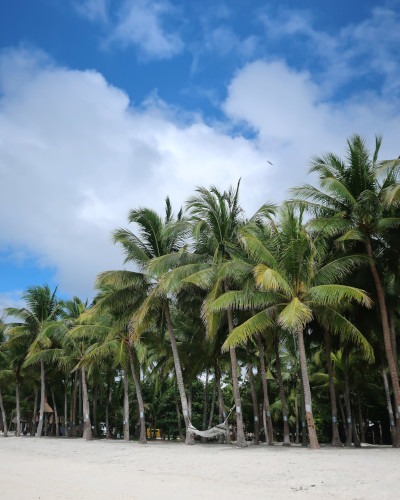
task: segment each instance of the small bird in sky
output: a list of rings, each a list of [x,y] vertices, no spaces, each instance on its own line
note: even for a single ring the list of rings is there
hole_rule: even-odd
[[[271,161],[267,160],[268,164],[273,165],[273,163]]]

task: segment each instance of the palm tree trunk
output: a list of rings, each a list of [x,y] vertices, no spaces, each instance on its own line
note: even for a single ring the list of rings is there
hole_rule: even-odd
[[[56,402],[53,389],[51,389],[52,398],[54,415],[53,414],[55,421],[55,429],[56,429],[55,433],[56,437],[59,437],[59,423],[58,412],[56,404]]]
[[[110,439],[111,435],[110,436],[110,431],[109,412],[109,406],[111,395],[111,388],[109,382],[107,384],[107,390],[106,399],[105,410],[106,438],[106,439]]]
[[[179,437],[182,442],[184,441],[184,436],[182,430],[181,420],[181,416],[179,408],[177,393],[177,385],[175,380],[174,394],[175,398],[175,402],[177,417],[178,431]]]
[[[227,417],[226,407],[225,405],[222,392],[221,383],[221,375],[220,370],[218,365],[216,365],[215,370],[216,381],[218,394],[218,399],[220,411],[224,422]],[[231,439],[230,435],[229,424],[227,423],[228,426],[226,434],[226,441],[229,445],[231,443]],[[223,440],[223,435],[221,435],[220,437],[221,443]]]
[[[398,359],[397,354],[397,349],[396,328],[396,315],[394,307],[391,307],[389,313],[389,320],[390,326],[391,340],[393,355],[394,359],[396,360]]]
[[[209,420],[208,424],[208,428],[209,430],[212,426],[215,408],[216,392],[216,380],[214,377],[214,383],[213,387],[211,404]]]
[[[19,378],[17,375],[16,380],[16,436],[18,437],[20,436],[21,424],[20,403],[20,387]]]
[[[326,355],[326,364],[329,381],[329,387],[331,404],[332,416],[332,446],[337,447],[342,445],[340,438],[338,429],[337,416],[337,409],[336,396],[333,373],[331,357],[331,339],[329,331],[324,328],[325,349]]]
[[[383,355],[382,357],[381,363],[382,367],[382,371],[381,369],[383,379],[387,408],[389,416],[390,428],[391,435],[392,439],[392,444],[396,441],[396,430],[395,423],[392,406],[389,384],[386,372],[386,367],[384,366]]]
[[[124,389],[124,412],[123,429],[124,439],[125,441],[129,441],[130,436],[129,435],[129,388],[128,373],[126,369],[124,369],[123,381]]]
[[[209,370],[207,367],[206,372],[205,388],[204,395],[203,415],[202,424],[202,430],[206,430],[207,423],[208,405],[209,393],[208,395],[209,389]],[[201,437],[201,441],[202,443],[206,443],[207,442],[207,438],[203,437]]]
[[[279,339],[278,335],[274,335],[274,346],[275,350],[276,366],[278,382],[281,402],[282,406],[283,422],[284,435],[283,440],[283,446],[290,446],[290,436],[288,418],[287,404],[286,399],[283,382],[279,349]]]
[[[295,406],[295,417],[296,421],[295,428],[295,435],[296,433],[295,440],[295,444],[299,444],[299,416],[298,401],[297,390],[296,390],[294,398]]]
[[[189,418],[191,421],[192,417],[192,405],[193,393],[192,380],[190,380],[188,386],[188,408]]]
[[[237,360],[236,349],[232,347],[229,350],[230,354],[232,375],[233,389],[235,403],[236,409],[236,423],[237,433],[236,446],[241,447],[247,446],[244,432],[243,417],[241,402],[240,392],[239,387],[238,372],[239,366]],[[233,314],[231,308],[228,308],[227,310],[228,328],[229,335],[233,331],[234,327],[233,320]],[[229,292],[229,286],[226,280],[224,282],[224,288],[225,292]]]
[[[346,346],[343,351],[344,361],[345,366],[344,369],[344,393],[346,416],[347,427],[346,434],[346,439],[345,446],[350,447],[352,444],[352,437],[353,433],[350,402],[349,374],[349,355]]]
[[[38,397],[38,392],[37,388],[35,388],[34,405],[33,411],[32,422],[31,433],[30,431],[31,436],[34,436],[36,431],[36,419],[37,415]]]
[[[98,384],[94,384],[93,399],[92,409],[93,413],[93,437],[96,438],[98,437],[97,422],[97,413],[98,393]]]
[[[77,402],[78,384],[79,380],[78,379],[78,371],[75,371],[72,392],[71,416],[72,428],[72,433],[71,433],[73,437],[76,437],[77,433],[76,421],[77,413]]]
[[[361,398],[359,392],[357,395],[357,405],[358,413],[359,425],[360,429],[361,443],[365,443],[366,441],[365,431],[365,427],[363,418],[362,413]]]
[[[266,432],[266,436],[265,436],[267,444],[272,446],[274,444],[273,435],[273,429],[270,408],[268,392],[267,380],[265,362],[265,356],[264,347],[261,334],[259,332],[257,335],[257,344],[259,353],[260,369],[261,378],[263,390],[264,402],[264,410],[267,426]]]
[[[44,362],[40,360],[41,374],[41,391],[40,400],[39,421],[36,436],[37,437],[41,437],[42,435],[44,419],[45,394],[45,373]]]
[[[304,389],[303,378],[301,368],[300,370],[300,381],[301,391],[300,393],[301,397],[300,402],[301,414],[302,436],[302,446],[307,448],[308,444],[307,428],[306,421],[306,413],[305,408],[304,393]]]
[[[304,399],[306,416],[308,432],[310,444],[310,449],[318,449],[319,447],[318,441],[316,433],[313,415],[312,410],[312,404],[311,393],[308,374],[305,347],[304,342],[303,327],[299,327],[297,331],[298,345],[300,362],[303,384]]]
[[[86,371],[84,366],[81,367],[82,390],[82,394],[83,416],[83,437],[87,440],[92,440],[92,433],[90,417],[90,410],[88,394],[86,375]]]
[[[7,421],[6,416],[4,405],[1,388],[0,389],[0,408],[2,417],[3,427],[3,431],[4,437],[7,437],[8,433]]]
[[[136,371],[135,364],[134,355],[132,349],[134,348],[130,342],[128,349],[129,353],[129,358],[132,376],[134,381],[135,389],[138,402],[139,409],[140,427],[140,436],[139,440],[140,444],[147,444],[146,434],[145,411],[144,404],[140,382],[139,378]]]
[[[186,430],[186,436],[185,443],[189,445],[194,444],[194,436],[188,430],[190,422],[188,402],[187,399],[183,380],[182,371],[179,356],[176,339],[171,319],[169,305],[167,301],[164,308],[167,327],[169,334],[173,356],[177,383],[180,396],[183,414],[185,422]]]
[[[340,395],[339,394],[338,401],[341,414],[343,428],[347,440],[347,430],[346,419],[344,410],[342,402]]]
[[[65,377],[64,386],[64,436],[67,437],[69,436],[68,425],[68,394],[67,377]]]
[[[374,258],[370,239],[367,237],[366,244],[367,253],[370,259],[370,267],[377,293],[381,318],[381,319],[385,350],[389,368],[392,384],[395,403],[396,433],[396,439],[392,446],[399,447],[400,445],[400,387],[397,366],[397,360],[395,360],[392,346],[392,342],[385,297],[384,291]]]
[[[248,373],[252,399],[253,408],[254,422],[254,431],[253,444],[259,445],[259,437],[260,429],[259,414],[258,407],[257,392],[254,377],[253,370],[253,366],[250,361],[248,364]]]

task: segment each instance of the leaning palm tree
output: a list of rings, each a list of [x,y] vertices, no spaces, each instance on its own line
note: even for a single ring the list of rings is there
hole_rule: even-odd
[[[344,258],[322,265],[323,259],[324,240],[312,239],[305,229],[302,220],[303,212],[297,213],[292,207],[284,206],[281,211],[279,225],[274,239],[268,248],[254,234],[243,232],[241,238],[242,244],[258,263],[254,269],[255,282],[259,290],[265,294],[263,309],[233,330],[225,343],[226,350],[245,342],[252,335],[270,330],[276,325],[296,338],[303,388],[307,424],[311,449],[319,447],[315,428],[304,338],[309,324],[315,318],[318,322],[336,333],[346,334],[370,353],[368,357],[373,357],[373,352],[365,338],[358,329],[347,320],[338,310],[338,306],[352,301],[370,307],[372,302],[363,291],[353,287],[339,284],[346,274],[360,263],[356,256]],[[244,300],[243,296],[227,294],[214,301],[213,310],[219,310],[234,307],[253,309],[263,301],[262,294],[257,294],[256,300]]]
[[[396,420],[397,438],[395,445],[400,446],[400,388],[397,364],[393,351],[381,260],[380,258],[385,247],[385,239],[390,232],[397,231],[400,225],[399,213],[394,214],[392,208],[398,201],[400,160],[377,161],[382,141],[382,137],[376,137],[374,152],[371,154],[362,138],[355,134],[347,142],[347,156],[345,162],[333,153],[315,157],[312,161],[310,172],[316,173],[319,177],[320,189],[310,185],[304,185],[293,190],[295,197],[303,203],[307,202],[307,208],[316,216],[312,224],[315,231],[323,231],[331,236],[339,237],[337,241],[345,245],[362,245],[369,258],[370,269],[377,296],[386,356],[392,381],[397,416]]]
[[[165,283],[165,274],[173,267],[179,265],[190,255],[183,251],[189,229],[187,223],[182,217],[181,211],[176,219],[172,212],[170,201],[167,197],[165,218],[163,219],[153,210],[144,207],[129,212],[129,222],[136,224],[139,229],[138,236],[127,229],[119,229],[114,232],[114,240],[122,246],[126,256],[125,261],[134,265],[139,268],[139,272],[123,271],[109,271],[101,275],[102,280],[115,287],[122,288],[131,283],[134,288],[147,289],[147,295],[140,305],[136,310],[132,310],[131,328],[135,341],[147,330],[153,328],[162,316],[162,324],[166,326],[169,335],[179,393],[186,426],[186,444],[193,444],[193,436],[188,430],[190,423],[189,411],[178,348],[171,311],[171,305],[174,299],[174,290]],[[162,257],[164,258],[162,265],[152,263]],[[144,422],[144,412],[141,416]]]
[[[28,359],[36,354],[38,350],[51,346],[51,333],[58,318],[60,313],[60,304],[56,297],[56,289],[52,292],[49,287],[46,285],[32,287],[27,289],[22,296],[27,306],[20,308],[7,308],[5,311],[8,316],[12,316],[22,321],[11,323],[9,331],[11,340],[14,341],[19,338],[24,338],[29,340],[30,346],[27,356]],[[40,405],[39,422],[36,435],[41,438],[42,433],[44,416],[45,402],[45,358],[40,359],[41,379],[41,388]]]

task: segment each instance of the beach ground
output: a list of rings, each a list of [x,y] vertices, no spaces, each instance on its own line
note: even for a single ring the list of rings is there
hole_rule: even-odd
[[[278,445],[271,447],[264,445],[238,449],[233,446],[212,444],[198,444],[190,446],[174,442],[154,441],[144,445],[132,442],[97,440],[87,442],[81,439],[18,437],[0,438],[0,496],[1,500],[50,499],[83,499],[87,500],[116,499],[158,499],[162,500],[199,499],[289,499],[294,498],[381,499],[397,498],[400,476],[400,450],[378,446],[365,446],[360,449],[334,449],[328,446],[315,451],[299,447],[284,448]]]

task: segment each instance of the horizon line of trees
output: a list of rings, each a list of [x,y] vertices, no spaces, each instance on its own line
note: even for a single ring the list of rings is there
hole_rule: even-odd
[[[267,203],[248,219],[239,203],[239,184],[224,191],[199,186],[176,216],[167,197],[163,217],[150,208],[131,209],[128,219],[135,229],[116,228],[113,239],[124,251],[126,268],[102,272],[96,279],[97,295],[90,306],[77,297],[63,302],[47,285],[29,287],[23,295],[24,308],[8,308],[0,326],[0,427],[6,436],[11,423],[17,436],[22,432],[37,435],[98,437],[104,428],[107,438],[120,433],[126,441],[133,435],[143,444],[159,428],[163,437],[195,443],[191,423],[203,431],[228,418],[232,430],[218,439],[244,447],[250,437],[255,445],[262,440],[271,445],[280,440],[285,445],[302,442],[315,450],[321,441],[337,446],[359,446],[361,442],[400,444],[400,390],[398,370],[397,338],[400,321],[400,160],[378,160],[382,139],[377,136],[372,153],[359,135],[348,138],[345,160],[332,153],[312,158],[310,171],[318,180],[318,187],[308,183],[291,190],[291,199],[278,206]]]

